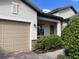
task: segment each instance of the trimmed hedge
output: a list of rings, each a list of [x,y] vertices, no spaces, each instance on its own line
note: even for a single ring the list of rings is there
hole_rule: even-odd
[[[69,23],[64,29],[62,33],[62,37],[63,45],[66,50],[67,51],[65,51],[68,56],[73,57],[73,59],[79,59],[79,18],[78,17],[76,18],[73,20],[71,20],[73,21]]]
[[[47,50],[45,51],[53,49],[58,49],[62,47],[62,45],[61,38],[59,36],[55,35],[51,35],[47,36],[43,36],[38,39],[36,43],[36,47],[35,45],[36,49],[43,50]]]

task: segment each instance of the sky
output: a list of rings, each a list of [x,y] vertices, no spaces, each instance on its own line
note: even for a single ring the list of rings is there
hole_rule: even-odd
[[[53,10],[57,8],[66,6],[71,5],[73,5],[76,10],[77,10],[78,13],[79,11],[79,0],[32,0],[33,3],[39,8],[43,10],[48,11]]]

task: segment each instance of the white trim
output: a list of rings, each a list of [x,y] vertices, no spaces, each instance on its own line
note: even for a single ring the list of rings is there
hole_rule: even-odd
[[[54,22],[59,22],[59,20],[52,19],[43,17],[38,17],[39,20],[42,20]]]
[[[30,23],[30,48],[29,46],[30,50],[31,52],[32,50],[32,30],[31,32],[32,27],[32,23]]]
[[[0,15],[0,19],[11,20],[16,21],[27,22],[32,22],[29,20],[25,20],[27,19],[20,18],[9,16]]]
[[[61,36],[61,22],[60,20],[57,24],[57,35],[60,36]]]
[[[11,8],[11,12],[14,14],[18,14],[19,8],[19,3],[13,2],[12,3]]]

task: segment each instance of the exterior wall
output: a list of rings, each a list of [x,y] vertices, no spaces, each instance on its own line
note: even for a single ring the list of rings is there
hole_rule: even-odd
[[[61,21],[53,19],[42,17],[38,17],[38,20],[45,21],[46,21],[45,24],[46,24],[45,27],[45,32],[47,33],[44,33],[48,35],[49,33],[49,25],[50,23],[47,24],[46,22],[56,23],[55,26],[56,26],[55,29],[56,30],[55,33],[56,34],[59,36],[61,36]]]
[[[22,1],[18,0],[0,0],[0,19],[13,20],[17,21],[30,22],[31,24],[30,29],[31,33],[30,31],[31,36],[30,34],[30,39],[33,39],[31,40],[36,39],[37,39],[37,28],[34,27],[34,25],[35,23],[37,27],[37,12],[30,8],[29,6],[25,5]],[[18,3],[18,13],[17,14],[13,14],[12,11],[12,2],[14,2]]]
[[[54,25],[55,26],[54,29],[54,34],[58,34],[56,33],[57,31],[56,27],[57,27],[56,23],[53,22],[41,21],[39,19],[38,23],[41,24],[39,23],[44,24],[43,28],[44,26],[44,35],[50,35],[50,25]]]
[[[59,16],[64,18],[64,19],[72,17],[74,14],[75,16],[75,12],[70,8],[63,10],[53,14],[54,15]]]
[[[66,27],[68,23],[64,21],[62,23],[62,30]]]

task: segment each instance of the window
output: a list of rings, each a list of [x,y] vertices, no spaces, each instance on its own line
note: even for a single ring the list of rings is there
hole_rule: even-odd
[[[50,34],[54,34],[54,25],[50,25]]]
[[[18,14],[18,12],[19,4],[15,2],[12,2],[12,13],[14,14]]]
[[[40,35],[44,35],[44,27],[43,26],[45,25],[41,24],[38,24],[37,31],[39,36]]]

